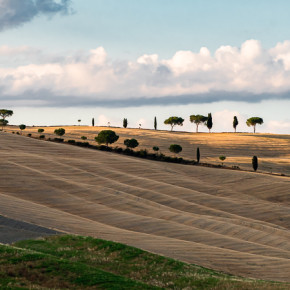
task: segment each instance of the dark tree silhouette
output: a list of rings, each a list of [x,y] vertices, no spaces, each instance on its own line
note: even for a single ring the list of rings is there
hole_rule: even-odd
[[[132,139],[128,139],[124,140],[124,145],[128,148],[136,148],[139,144],[137,140],[133,138]]]
[[[197,148],[196,154],[197,162],[198,164],[200,161],[200,150],[198,146]]]
[[[127,128],[128,123],[127,118],[124,118],[123,121],[123,127],[126,128]]]
[[[119,137],[114,131],[110,130],[102,130],[95,139],[99,144],[106,144],[107,147],[109,143],[110,144],[111,144],[115,142],[119,139]]]
[[[63,136],[65,133],[65,129],[61,128],[57,129],[55,129],[54,133],[59,136]]]
[[[22,124],[20,126],[19,124],[20,131],[21,129],[21,133],[22,135],[22,131],[26,129],[26,125]]]
[[[257,171],[258,167],[258,160],[257,156],[253,156],[252,160],[252,164],[254,171]]]
[[[212,116],[211,112],[210,114],[209,112],[206,123],[208,130],[209,128],[209,134],[211,130],[213,125]]]
[[[170,152],[177,154],[181,152],[182,151],[182,147],[180,145],[176,144],[171,144],[169,148]]]
[[[11,116],[13,115],[13,111],[11,110],[4,109],[0,109],[0,117],[2,117],[1,121],[0,119],[0,124],[2,127],[2,131],[3,129],[3,127],[7,125],[8,124],[8,120],[7,122],[6,118]]]
[[[238,124],[239,124],[238,119],[235,115],[233,121],[233,128],[235,129],[235,133],[236,133],[236,129]]]

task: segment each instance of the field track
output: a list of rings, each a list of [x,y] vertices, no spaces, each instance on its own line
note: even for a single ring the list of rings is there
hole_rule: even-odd
[[[245,172],[157,162],[115,154],[48,142],[11,134],[0,132],[0,152],[2,157],[0,191],[0,215],[60,231],[96,237],[121,242],[184,261],[242,276],[281,281],[290,281],[290,178]]]

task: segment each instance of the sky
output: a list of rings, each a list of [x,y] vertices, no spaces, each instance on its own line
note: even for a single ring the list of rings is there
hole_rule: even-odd
[[[195,126],[189,122],[189,115],[213,113],[213,132],[232,132],[233,115],[239,119],[238,132],[249,132],[253,129],[246,126],[246,119],[252,117],[262,117],[265,123],[257,128],[257,132],[290,134],[290,19],[288,13],[290,9],[290,1],[282,0],[216,0],[7,0],[0,0],[0,107],[13,110],[14,114],[9,120],[10,124],[43,125],[76,125],[81,118],[81,124],[90,125],[93,117],[97,125],[122,126],[122,118],[128,118],[129,127],[153,128],[153,120],[156,115],[159,129],[171,129],[162,122],[171,115],[185,118],[184,126],[174,130],[195,131]],[[207,128],[203,126],[199,130],[206,132]]]

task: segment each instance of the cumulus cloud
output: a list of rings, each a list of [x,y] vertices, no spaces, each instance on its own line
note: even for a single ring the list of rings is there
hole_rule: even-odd
[[[51,15],[58,13],[68,14],[70,11],[70,0],[62,0],[58,1],[52,0],[0,0],[0,30],[8,29],[19,26],[23,24],[32,20],[36,16],[40,14]]]
[[[275,121],[273,120],[268,122],[265,131],[268,132],[273,132],[280,133],[282,134],[286,132],[290,132],[290,121]]]
[[[133,61],[112,60],[102,46],[87,52],[72,53],[68,56],[49,56],[47,53],[26,47],[13,48],[5,46],[0,47],[0,58],[13,59],[22,59],[24,63],[15,65],[15,61],[9,65],[0,67],[0,101],[22,102],[26,100],[37,105],[41,104],[45,106],[87,106],[91,105],[123,107],[133,106],[201,103],[207,103],[219,101],[234,101],[257,102],[264,100],[279,99],[290,99],[290,41],[279,43],[273,48],[266,51],[258,40],[248,40],[239,47],[223,46],[212,53],[204,46],[198,52],[186,51],[178,51],[169,59],[162,59],[156,54],[150,55],[146,54]],[[7,54],[14,57],[7,58]]]

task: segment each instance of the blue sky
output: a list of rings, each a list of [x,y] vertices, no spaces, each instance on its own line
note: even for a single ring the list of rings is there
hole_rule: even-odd
[[[215,119],[213,131],[231,131],[232,115],[237,114],[243,122],[247,117],[259,114],[266,121],[259,132],[290,133],[290,117],[287,109],[290,104],[290,46],[289,19],[290,2],[285,0],[272,1],[268,0],[237,1],[223,0],[216,1],[202,0],[59,0],[0,0],[0,106],[14,109],[15,113],[10,123],[43,124],[71,124],[80,119],[89,124],[92,117],[99,121],[100,125],[109,121],[119,126],[125,116],[133,127],[140,123],[149,128],[155,115],[161,119],[168,114],[179,115],[187,119],[192,114],[212,112]],[[181,130],[194,130],[188,121]],[[243,123],[239,126],[241,131],[249,130]],[[55,119],[50,118],[53,110]]]

